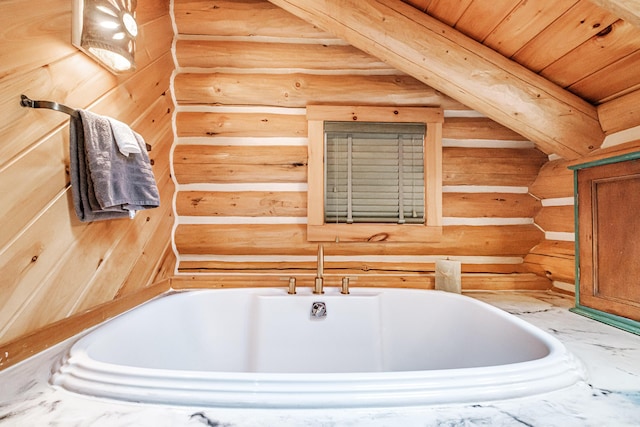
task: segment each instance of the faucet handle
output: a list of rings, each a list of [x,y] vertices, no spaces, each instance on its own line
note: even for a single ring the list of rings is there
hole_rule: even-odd
[[[341,289],[341,294],[349,294],[349,277],[344,277],[342,278]]]
[[[288,294],[296,294],[296,278],[292,276],[286,277],[282,277],[282,276],[278,278],[280,279],[278,280],[283,281],[287,280],[288,282]]]

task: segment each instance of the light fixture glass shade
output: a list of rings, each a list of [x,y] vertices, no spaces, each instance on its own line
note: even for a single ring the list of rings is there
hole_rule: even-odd
[[[137,0],[74,0],[72,34],[72,43],[105,66],[112,72],[117,73],[135,70],[135,41],[138,31],[137,24],[135,20],[135,9],[137,5]]]

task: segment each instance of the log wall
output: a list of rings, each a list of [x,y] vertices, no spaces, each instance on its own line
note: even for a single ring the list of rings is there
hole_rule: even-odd
[[[115,76],[71,45],[71,2],[66,0],[45,0],[37,4],[24,0],[6,0],[0,15],[0,111],[3,119],[0,125],[0,224],[0,369],[34,352],[162,292],[167,286],[150,286],[172,275],[175,262],[170,244],[173,219],[171,204],[174,188],[170,174],[169,157],[173,136],[171,121],[174,108],[169,88],[174,65],[171,50],[173,33],[168,0],[138,0],[137,72]],[[51,110],[22,108],[19,104],[21,93],[35,99],[50,100],[114,117],[131,125],[153,147],[150,153],[161,196],[161,208],[141,212],[132,220],[124,219],[82,224],[75,216],[69,183],[68,116]],[[42,331],[73,318],[80,319],[52,334]]]
[[[568,162],[560,160],[555,160],[544,164],[536,180],[530,187],[530,193],[540,200],[542,206],[535,218],[535,223],[544,231],[545,239],[537,245],[525,256],[525,265],[531,271],[549,278],[557,289],[569,292],[574,292],[575,275],[575,246],[574,223],[574,193],[573,172],[567,168]]]
[[[173,88],[177,103],[176,126],[177,138],[172,155],[177,188],[175,202],[177,221],[173,239],[178,253],[177,281],[220,285],[217,278],[234,274],[270,275],[275,281],[293,274],[309,282],[315,274],[317,245],[306,241],[307,129],[305,106],[309,104],[428,106],[442,107],[446,113],[443,131],[443,239],[436,244],[342,243],[325,245],[327,285],[336,285],[342,275],[363,276],[354,283],[362,285],[384,282],[399,286],[433,287],[434,262],[441,258],[459,259],[463,262],[464,288],[548,289],[550,282],[544,274],[533,274],[523,263],[524,257],[545,238],[534,222],[542,204],[528,193],[547,157],[521,136],[431,88],[263,0],[216,1],[214,8],[207,0],[175,0],[174,7],[177,31],[176,46],[177,69]]]

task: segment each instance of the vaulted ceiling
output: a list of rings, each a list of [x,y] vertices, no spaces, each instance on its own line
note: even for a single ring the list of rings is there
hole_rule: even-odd
[[[536,1],[507,0],[494,2],[466,0],[468,1],[405,0],[405,2],[449,25],[462,33],[548,79],[591,103],[598,105],[640,88],[640,27],[589,1],[564,0]]]
[[[601,145],[605,135],[640,125],[640,2],[625,0],[334,0],[269,0],[274,4],[345,40],[354,46],[379,58],[534,141],[542,151],[569,159],[584,156]]]

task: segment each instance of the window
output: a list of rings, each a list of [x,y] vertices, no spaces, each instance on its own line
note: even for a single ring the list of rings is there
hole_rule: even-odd
[[[425,123],[339,122],[333,121],[324,123],[325,145],[324,161],[325,183],[325,223],[424,223],[424,140],[426,129]]]
[[[442,194],[441,140],[443,113],[440,108],[357,107],[307,106],[309,149],[308,207],[307,240],[312,241],[385,241],[398,242],[439,240],[442,230]]]

